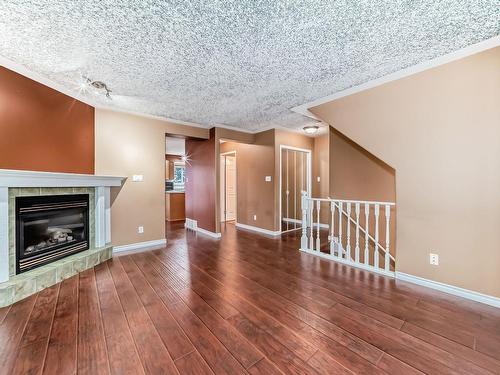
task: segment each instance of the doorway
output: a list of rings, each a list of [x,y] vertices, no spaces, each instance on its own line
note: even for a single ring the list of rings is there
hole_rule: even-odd
[[[222,222],[236,221],[237,215],[237,176],[236,151],[220,154],[220,172],[221,170],[220,176],[221,180],[220,186],[221,198],[220,196],[221,208],[220,216]]]
[[[311,150],[297,148],[289,146],[280,145],[280,185],[279,189],[280,195],[279,199],[280,207],[279,211],[281,231],[286,232],[297,230],[302,228],[302,210],[301,199],[302,191],[307,192],[309,196],[311,193]]]

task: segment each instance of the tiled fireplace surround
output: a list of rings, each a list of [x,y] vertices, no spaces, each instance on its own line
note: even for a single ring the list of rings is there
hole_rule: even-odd
[[[124,178],[120,177],[57,173],[4,170],[0,170],[0,307],[9,305],[28,296],[111,258],[112,252],[110,229],[111,218],[110,211],[110,188],[114,186],[120,186]],[[59,195],[65,194],[89,194],[89,227],[90,249],[69,256],[29,271],[16,275],[15,270],[16,253],[15,246],[15,197],[20,196]]]

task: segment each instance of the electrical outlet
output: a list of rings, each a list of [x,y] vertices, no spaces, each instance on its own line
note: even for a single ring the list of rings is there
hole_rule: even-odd
[[[430,264],[433,265],[439,265],[439,255],[437,254],[430,253]]]
[[[143,180],[143,175],[133,175],[132,177],[132,181],[135,182],[142,182]]]
[[[317,176],[317,182],[319,183],[321,181],[321,177],[319,176]]]
[[[253,215],[253,220],[256,221],[257,219],[257,215]]]
[[[139,226],[137,230],[139,234],[143,234],[144,232],[144,228],[143,226]]]
[[[271,182],[272,180],[272,176],[265,176],[265,181],[267,182]]]

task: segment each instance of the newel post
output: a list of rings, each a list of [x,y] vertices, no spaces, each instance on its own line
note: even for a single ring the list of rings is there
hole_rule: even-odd
[[[302,221],[302,225],[301,246],[301,250],[308,250],[307,229],[307,223],[309,222],[307,216],[308,209],[309,207],[309,203],[308,196],[306,191],[302,191],[301,195],[301,199]]]

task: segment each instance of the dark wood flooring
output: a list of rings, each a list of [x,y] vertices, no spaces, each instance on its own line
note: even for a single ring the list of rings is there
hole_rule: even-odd
[[[500,310],[406,283],[379,276],[298,252],[298,233],[292,233],[277,239],[263,237],[228,226],[221,241],[184,231],[179,224],[173,224],[169,231],[169,245],[164,249],[120,256],[4,309],[0,309],[0,373],[5,374],[232,374],[314,374],[414,374],[419,373],[500,374]]]

